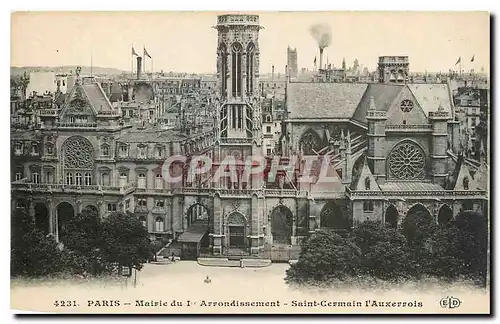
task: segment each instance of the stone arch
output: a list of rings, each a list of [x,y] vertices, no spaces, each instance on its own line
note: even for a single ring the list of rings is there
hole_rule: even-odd
[[[403,139],[394,145],[387,156],[386,162],[387,174],[392,179],[411,180],[420,179],[424,179],[426,174],[426,158],[425,151],[419,143],[411,139]]]
[[[50,223],[48,209],[46,205],[43,203],[40,202],[36,203],[34,207],[35,215],[35,224],[36,228],[42,231],[43,233],[48,234],[50,231]]]
[[[453,219],[453,213],[451,209],[447,204],[443,204],[439,210],[438,215],[438,224],[443,225],[449,225],[450,223]]]
[[[305,156],[306,155],[315,155],[317,154],[313,151],[318,151],[322,149],[321,139],[319,135],[316,131],[311,128],[308,128],[302,135],[300,140],[299,141],[299,151],[301,148]]]
[[[226,224],[228,228],[228,236],[229,240],[228,244],[229,248],[234,248],[241,249],[246,247],[246,237],[247,231],[246,227],[247,223],[247,220],[244,215],[239,212],[233,212],[228,215],[226,220]]]
[[[431,212],[422,204],[418,203],[411,206],[408,210],[406,214],[406,219],[416,218],[416,220],[420,222],[421,221],[425,218],[429,221],[433,222],[435,221],[433,218]]]
[[[284,244],[291,245],[291,238],[293,231],[293,214],[291,210],[287,206],[280,204],[273,209],[270,216],[271,224],[271,231],[273,239],[273,243]]]
[[[56,211],[57,213],[57,220],[58,228],[57,226],[58,236],[60,241],[64,240],[64,236],[66,235],[66,228],[67,224],[75,215],[75,209],[73,205],[68,202],[62,202],[57,205]]]
[[[191,224],[199,223],[203,223],[207,225],[207,227],[210,223],[211,218],[212,219],[211,215],[210,210],[206,205],[200,202],[196,202],[192,204],[191,204],[186,211],[185,218],[186,216],[188,228]]]
[[[320,228],[339,229],[348,229],[351,225],[348,219],[343,216],[341,209],[334,201],[329,201],[323,208],[320,214]]]
[[[392,204],[388,206],[385,212],[385,225],[392,228],[396,229],[398,224],[399,214],[397,208],[393,205]]]

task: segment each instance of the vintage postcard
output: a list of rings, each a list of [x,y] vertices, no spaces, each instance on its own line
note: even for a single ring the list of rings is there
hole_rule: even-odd
[[[16,12],[12,13],[10,98],[11,192],[11,308],[16,312],[99,314],[159,313],[164,314],[490,314],[490,15],[486,12]]]

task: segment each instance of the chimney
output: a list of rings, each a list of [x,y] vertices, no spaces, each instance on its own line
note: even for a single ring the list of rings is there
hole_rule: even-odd
[[[138,80],[141,79],[142,67],[142,57],[138,56],[137,57],[137,78]]]
[[[320,58],[319,65],[320,69],[323,69],[323,63],[322,65],[323,61],[323,48],[320,48]]]

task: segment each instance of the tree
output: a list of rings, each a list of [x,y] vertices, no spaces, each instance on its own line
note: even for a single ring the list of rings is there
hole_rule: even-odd
[[[101,236],[102,238],[101,249],[103,257],[107,262],[116,263],[121,266],[125,266],[131,269],[141,270],[143,265],[151,256],[151,247],[148,232],[137,218],[133,214],[118,212],[114,212],[105,219],[101,225]]]
[[[486,284],[488,237],[488,229],[487,218],[483,215],[477,212],[471,211],[463,211],[457,215],[453,223],[452,246],[451,248],[454,255],[460,262],[461,266],[456,270],[461,274],[482,282],[483,285]]]
[[[11,230],[11,276],[44,276],[54,274],[62,271],[62,252],[57,248],[57,244],[52,236],[43,234],[42,232],[35,228],[33,221],[28,215],[26,209],[22,208],[17,208],[12,211]]]
[[[352,236],[354,241],[360,247],[362,256],[361,255],[360,269],[362,273],[377,277],[386,280],[400,279],[406,277],[409,253],[406,240],[404,236],[396,230],[385,226],[381,222],[369,221],[365,221],[353,231]]]
[[[330,230],[320,230],[312,235],[303,246],[297,263],[292,265],[287,271],[285,280],[289,283],[306,284],[311,283],[328,282],[335,279],[342,279],[356,274],[359,263],[361,251],[359,247],[346,235],[344,237]]]
[[[78,274],[85,274],[90,273],[95,275],[100,274],[111,266],[103,260],[101,250],[102,242],[101,229],[97,212],[91,209],[84,209],[83,212],[70,219],[66,227],[66,233],[64,241],[66,252],[64,259],[68,270]]]

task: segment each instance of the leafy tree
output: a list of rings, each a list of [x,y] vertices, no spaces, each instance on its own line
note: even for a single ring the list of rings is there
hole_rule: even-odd
[[[57,244],[53,237],[45,234],[35,228],[33,221],[28,215],[26,209],[22,208],[17,208],[12,211],[11,229],[11,276],[44,276],[53,274],[62,271],[62,264],[61,259],[62,255],[61,251],[57,248]]]
[[[460,261],[461,265],[457,270],[463,275],[469,276],[473,279],[479,280],[482,284],[486,283],[488,238],[488,222],[486,217],[479,213],[472,211],[463,211],[457,215],[453,223],[454,230],[451,243],[454,256]]]
[[[360,261],[361,249],[347,236],[344,237],[332,231],[326,230],[320,230],[312,235],[303,246],[297,263],[292,265],[286,272],[286,281],[290,283],[296,283],[301,284],[308,283],[327,282],[333,279],[342,279],[346,277],[355,275]]]
[[[151,247],[148,232],[137,218],[130,213],[114,212],[105,219],[101,225],[101,233],[102,241],[101,250],[103,257],[106,262],[115,263],[124,266],[141,270],[144,263],[151,258]]]
[[[396,230],[385,226],[380,222],[366,221],[354,230],[352,234],[353,239],[360,248],[362,253],[360,265],[360,269],[363,274],[368,274],[383,279],[398,279],[405,277],[409,254],[406,239],[403,235]]]

